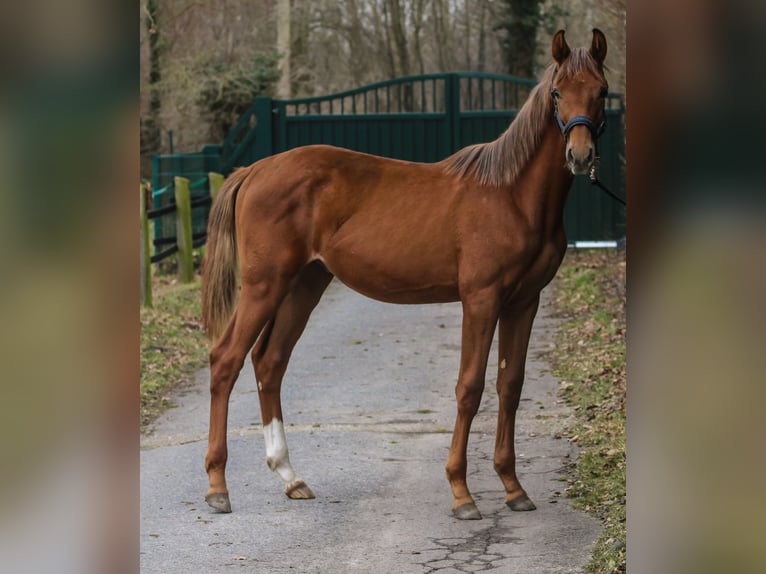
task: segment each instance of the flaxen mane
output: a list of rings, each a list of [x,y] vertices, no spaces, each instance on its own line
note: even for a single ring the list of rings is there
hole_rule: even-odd
[[[509,185],[513,183],[539,147],[544,130],[553,119],[553,107],[550,93],[551,81],[557,65],[552,64],[545,71],[540,81],[532,90],[529,97],[505,132],[492,142],[477,144],[465,147],[443,161],[448,172],[462,176],[475,176],[482,185]],[[591,73],[599,77],[603,77],[603,72],[587,50],[583,48],[573,49],[561,68],[559,78],[572,77],[582,72]]]

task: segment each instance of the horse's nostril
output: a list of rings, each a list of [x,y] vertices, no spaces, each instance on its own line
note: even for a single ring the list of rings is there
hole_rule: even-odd
[[[566,152],[566,157],[568,162],[570,163],[574,163],[574,155],[571,148],[568,148]]]
[[[592,147],[591,147],[588,152],[587,162],[588,160],[589,164],[593,159],[594,155],[594,151]]]

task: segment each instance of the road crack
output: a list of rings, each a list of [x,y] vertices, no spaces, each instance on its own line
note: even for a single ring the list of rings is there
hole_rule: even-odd
[[[463,538],[429,538],[430,542],[434,545],[429,550],[443,550],[444,554],[426,561],[418,563],[425,566],[427,574],[448,568],[464,572],[474,572],[489,571],[502,567],[497,563],[507,557],[492,550],[493,545],[514,544],[521,544],[521,539],[513,535],[511,529],[500,524],[504,508],[499,510],[484,516],[483,520],[487,523],[486,527],[470,536]]]

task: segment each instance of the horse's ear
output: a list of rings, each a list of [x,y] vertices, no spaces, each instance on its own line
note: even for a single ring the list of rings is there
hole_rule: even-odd
[[[599,65],[602,65],[605,59],[607,52],[607,43],[605,35],[599,29],[593,28],[593,35],[592,44],[589,52]]]
[[[564,30],[560,30],[553,36],[552,47],[552,55],[554,60],[560,65],[564,62],[571,52],[571,50],[565,39],[565,34]]]

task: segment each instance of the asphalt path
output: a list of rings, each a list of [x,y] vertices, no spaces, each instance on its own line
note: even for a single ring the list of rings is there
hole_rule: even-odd
[[[208,370],[201,370],[141,442],[141,497],[140,566],[145,574],[258,572],[262,573],[415,573],[494,572],[544,574],[582,572],[600,527],[598,521],[574,509],[563,495],[566,463],[576,454],[567,438],[555,438],[570,421],[571,413],[556,395],[558,385],[542,355],[551,347],[555,325],[545,292],[532,335],[523,395],[517,418],[517,472],[538,510],[512,513],[503,503],[504,491],[492,465],[497,407],[494,378],[498,366],[495,352],[491,355],[484,398],[472,428],[468,449],[469,487],[484,518],[479,521],[457,521],[450,512],[452,498],[444,470],[455,413],[454,389],[459,361],[461,305],[395,306],[368,300],[333,280],[295,350],[281,391],[287,438],[292,464],[317,495],[316,500],[294,501],[283,495],[281,479],[267,468],[253,367],[247,360],[230,401],[227,478],[233,513],[217,514],[204,503],[207,480],[204,470],[209,405]]]

